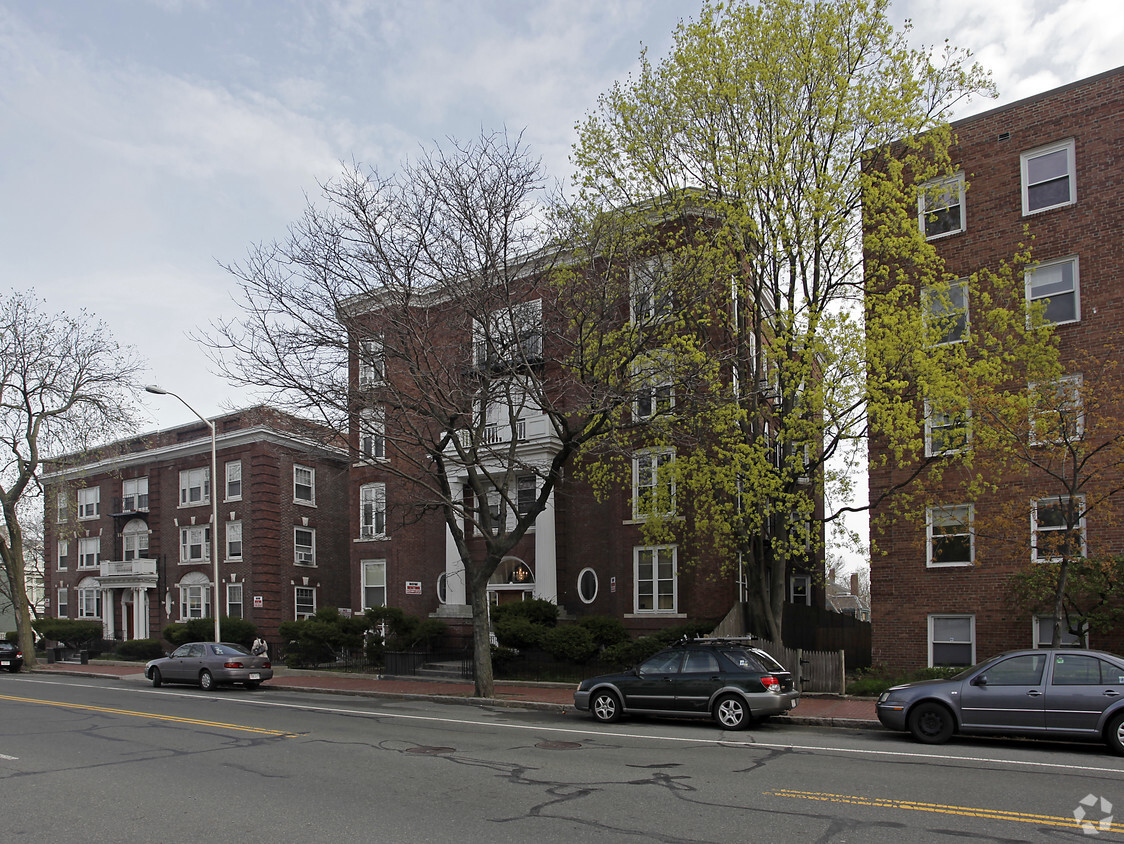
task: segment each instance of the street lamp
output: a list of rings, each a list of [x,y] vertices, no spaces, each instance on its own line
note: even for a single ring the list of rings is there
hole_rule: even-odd
[[[208,420],[199,413],[179,395],[155,385],[146,385],[145,390],[150,393],[158,395],[170,395],[178,400],[210,428],[211,440],[210,496],[212,505],[211,544],[211,553],[213,573],[213,585],[212,612],[214,620],[214,642],[220,642],[219,596],[218,530],[216,435],[216,428],[214,422]]]

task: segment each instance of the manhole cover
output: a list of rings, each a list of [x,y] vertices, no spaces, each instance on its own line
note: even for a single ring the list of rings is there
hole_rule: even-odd
[[[437,755],[453,753],[456,748],[437,746],[418,746],[409,748],[405,752],[418,754]]]
[[[536,744],[535,746],[540,749],[561,750],[578,749],[582,747],[581,743],[560,741],[547,741]]]

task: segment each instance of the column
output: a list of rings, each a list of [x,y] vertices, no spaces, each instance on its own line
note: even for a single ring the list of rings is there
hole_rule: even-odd
[[[540,513],[535,522],[535,588],[534,597],[558,603],[556,522],[555,493],[552,492],[542,513]]]
[[[464,569],[456,543],[451,530],[446,523],[446,561],[445,565],[446,583],[446,605],[467,605],[466,584]],[[463,483],[450,481],[450,492],[453,501],[460,501],[463,497]]]
[[[101,610],[104,634],[107,639],[111,640],[115,638],[115,609],[113,600],[116,591],[111,588],[105,588],[98,586],[101,597]]]

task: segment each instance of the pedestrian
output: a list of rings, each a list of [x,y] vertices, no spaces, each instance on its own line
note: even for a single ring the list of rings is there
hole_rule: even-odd
[[[267,657],[268,655],[268,646],[264,639],[259,635],[254,641],[251,650],[252,655]]]

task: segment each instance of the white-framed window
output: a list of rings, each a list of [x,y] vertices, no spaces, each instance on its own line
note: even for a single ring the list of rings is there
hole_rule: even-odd
[[[1026,293],[1028,301],[1031,305],[1044,304],[1043,318],[1046,323],[1061,324],[1072,323],[1080,320],[1080,295],[1079,262],[1077,256],[1073,256],[1038,264],[1026,272]]]
[[[927,567],[970,566],[974,564],[974,507],[970,504],[928,507],[926,511],[927,553]]]
[[[1082,396],[1083,376],[1079,373],[1063,377],[1054,382],[1041,384],[1033,383],[1029,385],[1030,441],[1031,445],[1044,445],[1054,443],[1072,443],[1080,439],[1084,432],[1084,413]]]
[[[226,591],[227,616],[231,618],[242,618],[244,610],[243,597],[243,584],[239,583],[227,583]]]
[[[1053,496],[1034,501],[1031,512],[1032,562],[1056,562],[1065,557],[1070,559],[1086,556],[1086,539],[1084,509],[1085,505],[1084,496]]]
[[[516,494],[516,510],[518,515],[523,515],[527,514],[532,510],[537,498],[537,484],[535,475],[523,475],[518,477],[516,483],[517,487]]]
[[[811,578],[807,575],[792,575],[789,579],[789,601],[794,604],[811,605],[812,590],[811,587]]]
[[[131,512],[146,511],[150,508],[148,503],[149,495],[149,477],[141,477],[122,481],[122,512],[127,513]]]
[[[313,468],[300,465],[294,465],[293,474],[293,493],[294,503],[306,504],[311,505],[315,504],[315,472]]]
[[[642,323],[666,320],[674,315],[675,303],[674,291],[671,282],[671,255],[660,254],[647,257],[634,262],[630,267],[631,315],[633,323]]]
[[[366,539],[386,537],[386,500],[385,483],[373,483],[360,486],[360,538]]]
[[[57,495],[56,499],[57,511],[57,523],[61,524],[67,522],[69,517],[69,497],[66,490],[60,490]]]
[[[1075,203],[1077,197],[1076,186],[1074,140],[1068,139],[1025,152],[1021,155],[1022,207],[1024,216],[1030,214]]]
[[[243,534],[242,523],[240,520],[226,522],[225,526],[226,542],[226,559],[233,560],[241,559],[243,555],[243,542],[242,538]]]
[[[931,342],[940,345],[964,341],[968,338],[970,324],[969,311],[969,287],[967,279],[960,279],[951,283],[926,286],[922,291],[924,320],[930,333]]]
[[[381,408],[365,408],[360,411],[359,418],[359,446],[361,457],[366,460],[381,460],[385,458],[385,410]]]
[[[975,614],[934,614],[928,616],[929,638],[929,667],[940,666],[966,667],[975,664]]]
[[[371,387],[383,383],[385,376],[385,354],[384,345],[381,337],[370,337],[361,340],[358,347],[358,381],[360,387]]]
[[[954,410],[926,400],[924,409],[925,415],[925,452],[928,457],[957,454],[965,450],[971,441],[970,410],[961,408]]]
[[[473,334],[473,361],[476,368],[499,369],[542,361],[543,356],[543,332],[542,299],[535,299],[495,310],[488,315],[486,324],[475,320]]]
[[[387,576],[385,560],[363,560],[361,564],[362,568],[362,593],[363,609],[386,606],[387,600]]]
[[[77,567],[80,569],[94,569],[100,567],[100,536],[82,537],[77,540],[78,546],[78,562]]]
[[[920,186],[918,196],[918,211],[920,228],[927,240],[931,240],[964,231],[966,227],[965,206],[965,183],[963,172],[950,177],[929,181]]]
[[[597,596],[599,587],[599,581],[596,572],[591,568],[588,567],[580,570],[577,581],[577,589],[580,600],[585,604],[589,604],[593,603]]]
[[[208,466],[194,469],[184,470],[179,473],[180,487],[180,506],[194,506],[210,503],[210,470]]]
[[[299,620],[308,618],[315,615],[317,602],[316,587],[295,586],[294,596],[295,618]]]
[[[638,520],[657,515],[666,516],[675,514],[675,486],[672,466],[675,456],[674,451],[670,449],[655,449],[638,453],[633,459],[633,517]]]
[[[1040,615],[1033,618],[1033,647],[1038,648],[1049,648],[1052,644],[1054,615]],[[1060,643],[1062,647],[1068,647],[1089,648],[1089,632],[1087,624],[1081,624],[1082,630],[1080,635],[1070,632],[1063,619]]]
[[[78,518],[84,520],[97,518],[100,514],[100,487],[90,487],[82,488],[77,491],[78,514]]]
[[[229,501],[240,500],[242,496],[242,464],[240,460],[226,462],[225,467],[225,478],[226,482],[225,495],[225,500]]]
[[[132,519],[123,528],[122,535],[123,561],[129,561],[147,558],[149,549],[149,528],[143,519]]]
[[[181,563],[192,563],[210,560],[210,552],[211,538],[209,525],[194,525],[180,527],[180,537]]]
[[[634,612],[639,613],[648,613],[677,612],[677,547],[672,545],[667,546],[634,547]]]
[[[68,593],[68,589],[65,587],[58,587],[56,593],[56,613],[58,618],[69,618]]]
[[[178,587],[180,603],[180,621],[184,621],[208,617],[211,612],[211,584],[206,575],[199,572],[193,572],[185,575],[179,582]]]
[[[315,538],[315,529],[304,527],[294,527],[294,561],[296,565],[307,566],[316,566]]]
[[[56,570],[61,571],[67,570],[69,562],[68,558],[69,554],[69,540],[58,540],[57,547]]]
[[[78,619],[102,619],[102,607],[101,590],[96,580],[90,576],[80,581],[77,587]]]

